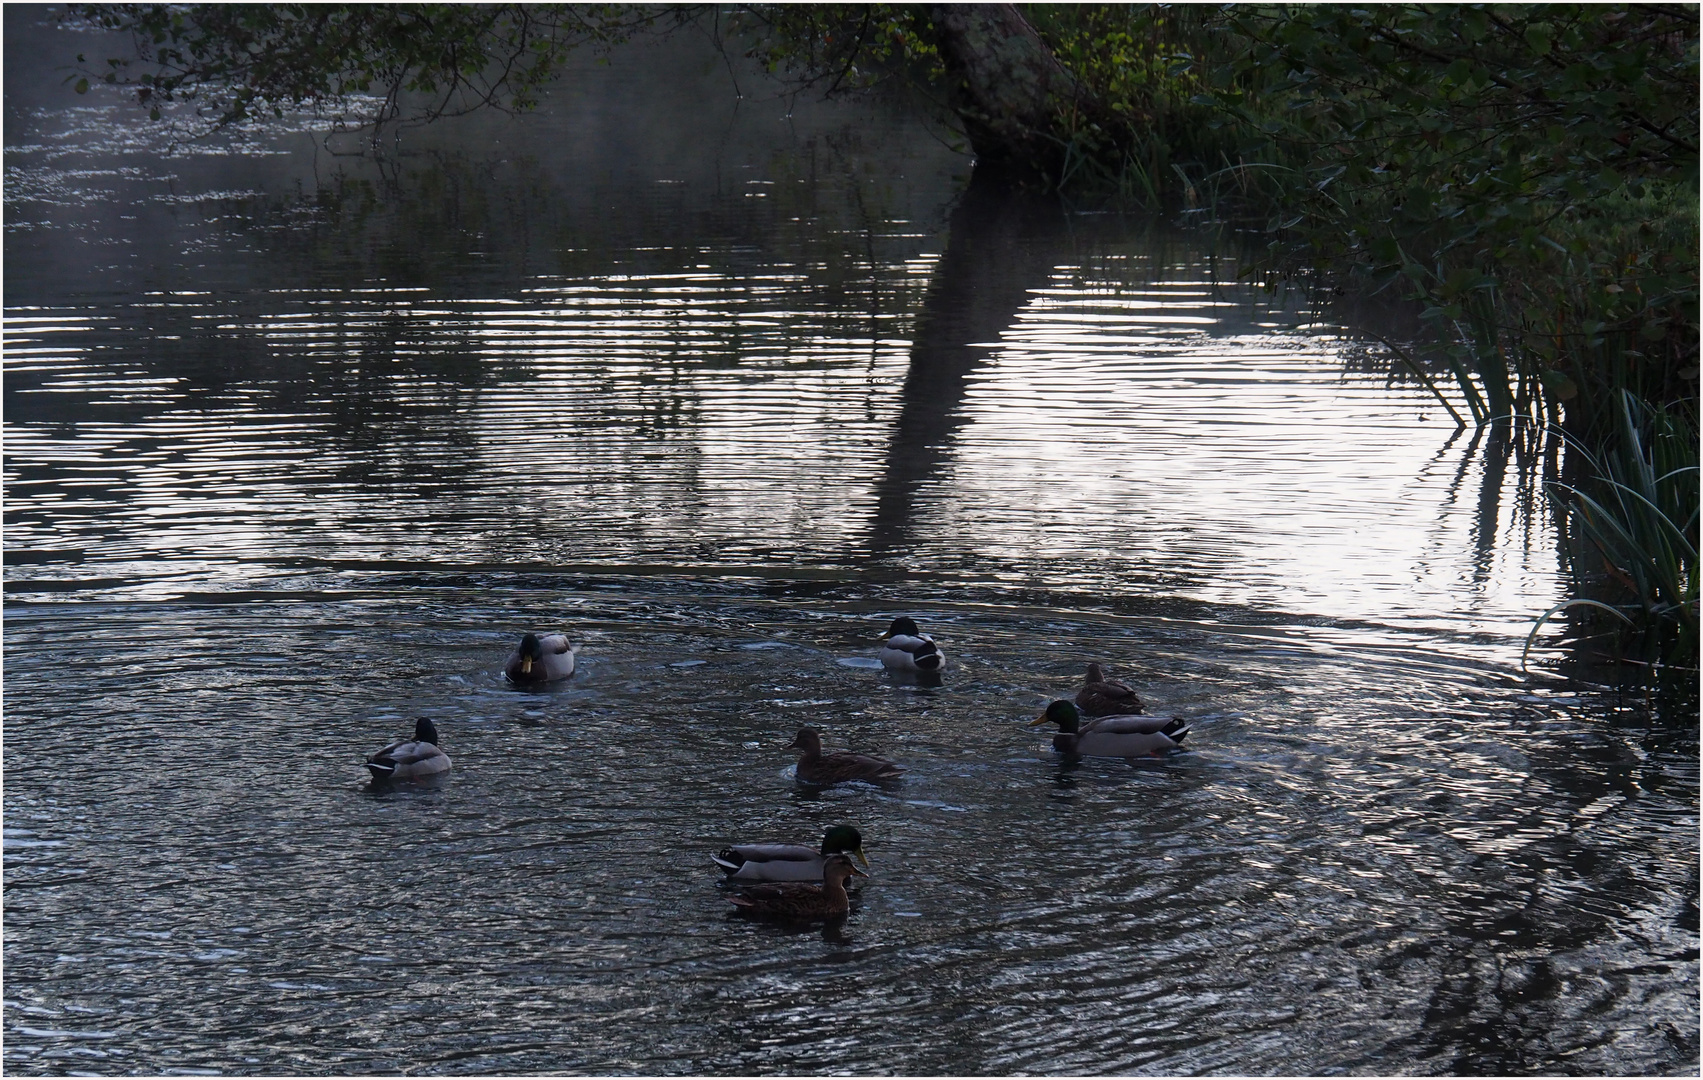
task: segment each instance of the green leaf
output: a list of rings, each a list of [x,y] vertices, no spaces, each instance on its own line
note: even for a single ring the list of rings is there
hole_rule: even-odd
[[[1576,397],[1579,391],[1576,383],[1566,374],[1560,371],[1551,369],[1543,371],[1540,375],[1540,380],[1543,386],[1559,401],[1567,401]]]

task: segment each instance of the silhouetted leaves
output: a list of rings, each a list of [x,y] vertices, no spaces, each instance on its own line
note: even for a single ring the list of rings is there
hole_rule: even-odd
[[[161,102],[193,102],[202,121],[220,127],[258,116],[308,107],[354,126],[394,120],[426,120],[487,107],[519,112],[536,104],[538,88],[556,76],[569,52],[580,47],[608,48],[657,23],[688,17],[695,9],[631,5],[283,4],[82,4],[71,6],[72,16],[133,36],[135,55],[107,61],[104,82],[135,87],[137,98],[157,120]]]

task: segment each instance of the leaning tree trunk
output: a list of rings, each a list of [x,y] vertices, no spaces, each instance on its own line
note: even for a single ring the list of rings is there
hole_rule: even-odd
[[[1057,179],[1068,134],[1066,119],[1082,102],[1081,87],[1012,4],[939,4],[927,8],[942,60],[954,84],[954,104],[979,161],[1023,177]]]

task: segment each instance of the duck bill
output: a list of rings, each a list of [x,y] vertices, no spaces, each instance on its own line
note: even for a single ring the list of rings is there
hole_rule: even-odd
[[[862,865],[865,869],[869,868],[870,864],[864,852],[860,847],[851,853]],[[867,876],[866,874],[859,876]]]
[[[520,671],[522,675],[530,674],[533,662],[531,657],[523,656],[521,660]]]
[[[854,864],[850,867],[852,875],[866,878],[870,876],[863,871],[858,869]]]
[[[1048,717],[1043,714],[1026,725],[1032,728],[1039,727],[1050,722]]]

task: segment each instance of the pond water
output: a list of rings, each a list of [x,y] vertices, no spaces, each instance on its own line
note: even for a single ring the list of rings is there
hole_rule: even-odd
[[[776,100],[689,38],[583,63],[537,114],[409,130],[377,155],[301,123],[172,149],[114,97],[69,95],[47,67],[92,46],[16,6],[6,9],[5,644],[5,1067],[12,1072],[1667,1073],[1698,1068],[1698,746],[1611,690],[1550,676],[1561,642],[1542,636],[1530,677],[1519,659],[1532,620],[1566,595],[1532,460],[1454,426],[1418,388],[1393,383],[1337,329],[1237,283],[1235,264],[1159,224],[1039,205],[978,184],[945,133],[895,105]],[[814,839],[837,821],[862,829],[873,872],[843,924],[779,927],[732,916],[708,855],[738,839]],[[1162,760],[1061,762],[1029,722],[1093,660],[1194,725],[1186,750]],[[910,768],[897,786],[799,787],[783,744],[801,724]],[[420,716],[435,720],[455,769],[432,788],[372,791],[359,762]],[[583,648],[576,677],[538,692],[505,685],[501,663],[523,630],[566,629]],[[915,615],[951,657],[938,686],[874,667],[875,638],[898,613]]]

